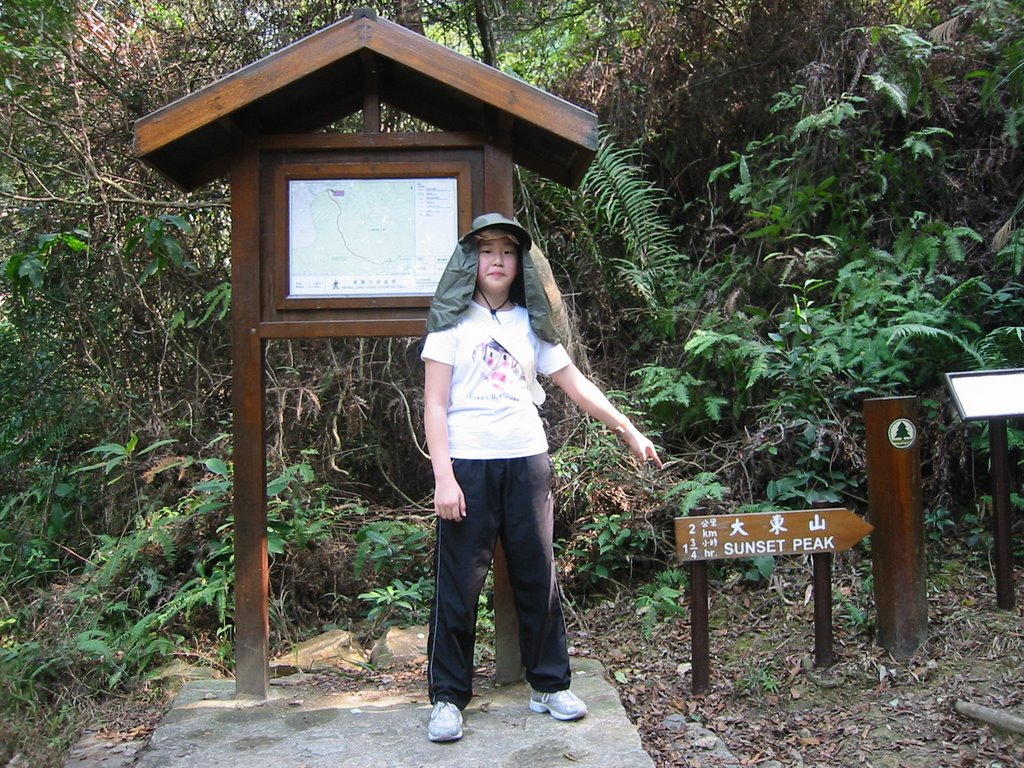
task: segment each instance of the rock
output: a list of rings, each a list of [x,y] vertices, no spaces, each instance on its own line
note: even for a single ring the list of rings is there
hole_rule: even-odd
[[[398,666],[419,664],[426,660],[427,629],[424,625],[404,628],[396,627],[390,627],[385,634],[377,642],[371,652],[371,661],[377,668],[390,668]]]
[[[179,659],[175,659],[153,673],[153,679],[166,682],[177,680],[188,681],[210,679],[216,679],[223,677],[213,668],[192,665]]]
[[[736,766],[740,764],[740,760],[730,753],[724,742],[715,734],[698,723],[690,721],[681,715],[676,714],[668,717],[662,723],[662,727],[673,734],[673,748],[681,755],[690,760],[690,765],[711,767],[726,766]]]
[[[350,632],[343,630],[332,630],[297,645],[289,652],[278,657],[271,662],[271,667],[288,666],[306,672],[318,669],[342,668],[347,669],[362,669],[368,662],[367,652],[355,640]]]

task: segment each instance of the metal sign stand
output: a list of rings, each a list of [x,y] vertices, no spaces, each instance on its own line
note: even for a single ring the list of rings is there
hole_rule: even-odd
[[[960,417],[964,420],[988,421],[992,487],[997,607],[1011,611],[1015,606],[1011,535],[1010,504],[1010,472],[1007,427],[1008,418],[1024,416],[1024,368],[986,371],[946,373],[946,379]]]

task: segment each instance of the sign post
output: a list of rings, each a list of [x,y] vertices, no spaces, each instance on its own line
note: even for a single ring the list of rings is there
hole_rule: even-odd
[[[846,508],[816,508],[807,510],[712,516],[677,517],[675,521],[676,555],[681,560],[691,562],[691,659],[694,693],[704,692],[708,684],[708,642],[706,561],[773,555],[812,555],[815,559],[815,615],[816,661],[831,660],[831,641],[831,605],[826,613],[817,595],[823,580],[830,585],[830,574],[826,579],[820,568],[831,561],[818,556],[850,549],[872,531],[872,526]],[[823,590],[823,598],[830,595],[830,590]]]
[[[947,373],[946,378],[960,417],[965,420],[988,420],[992,484],[994,541],[995,550],[997,607],[1011,611],[1015,606],[1014,581],[1013,575],[1010,509],[1010,479],[1007,418],[1024,416],[1024,369],[956,373]]]
[[[920,453],[917,425],[917,397],[893,397],[868,399],[864,404],[867,445],[867,471],[870,521],[876,527],[872,537],[872,559],[873,585],[877,615],[877,641],[898,659],[908,659],[927,637],[926,564],[921,489]]]

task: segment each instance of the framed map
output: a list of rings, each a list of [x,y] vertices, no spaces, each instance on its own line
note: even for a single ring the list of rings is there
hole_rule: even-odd
[[[385,295],[431,296],[458,239],[458,182],[454,177],[412,177],[408,178],[375,178],[289,179],[288,184],[288,294],[291,298],[314,297],[359,297]]]
[[[459,234],[469,223],[474,205],[473,190],[479,187],[480,153],[473,150],[434,152],[403,147],[400,151],[265,153],[263,170],[272,178],[261,203],[264,214],[261,266],[265,296],[264,321],[277,322],[310,321],[314,316],[333,323],[343,316],[332,312],[371,311],[376,319],[387,309],[428,308],[439,280],[457,244]]]

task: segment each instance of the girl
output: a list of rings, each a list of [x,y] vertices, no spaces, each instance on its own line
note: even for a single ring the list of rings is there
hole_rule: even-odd
[[[549,449],[537,407],[543,400],[543,390],[536,384],[536,373],[545,374],[588,414],[615,430],[638,459],[662,465],[654,446],[573,363],[556,336],[546,293],[530,257],[531,236],[517,221],[492,212],[478,217],[453,254],[433,299],[422,356],[425,364],[425,431],[435,482],[434,506],[438,521],[435,555],[436,587],[428,643],[428,687],[433,708],[427,732],[430,741],[453,741],[462,737],[462,711],[471,699],[477,601],[499,537],[506,553],[519,626],[521,656],[532,691],[529,709],[562,720],[578,720],[588,713],[585,704],[569,690],[571,678],[564,620],[556,581],[553,552],[553,510]]]

